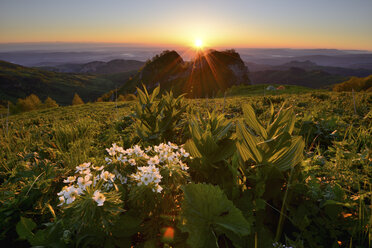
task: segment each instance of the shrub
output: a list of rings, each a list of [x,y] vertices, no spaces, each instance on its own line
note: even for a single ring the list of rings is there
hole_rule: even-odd
[[[40,108],[42,105],[42,103],[39,98],[34,94],[30,94],[32,95],[28,96],[24,99],[18,99],[17,103],[17,107],[19,110],[21,112],[34,110]]]
[[[84,104],[84,103],[83,101],[77,93],[75,93],[72,101],[72,105],[77,105]]]
[[[46,108],[52,108],[57,107],[59,106],[56,101],[49,97],[46,97],[48,98],[44,101],[44,105],[42,105]]]

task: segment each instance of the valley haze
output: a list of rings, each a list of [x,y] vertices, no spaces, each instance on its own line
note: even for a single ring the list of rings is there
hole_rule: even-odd
[[[190,60],[194,57],[195,52],[186,47],[176,46],[147,46],[139,44],[85,43],[60,43],[6,43],[0,44],[0,59],[9,62],[26,66],[51,66],[69,63],[86,63],[94,61],[101,61],[106,62],[116,59],[145,61],[151,58],[165,50],[176,50],[184,60]],[[296,60],[301,61],[309,60],[321,66],[333,66],[372,69],[372,52],[365,50],[314,49],[271,48],[234,48],[240,55],[243,61],[249,63],[273,65],[278,65]],[[235,47],[215,47],[218,50],[230,49]]]

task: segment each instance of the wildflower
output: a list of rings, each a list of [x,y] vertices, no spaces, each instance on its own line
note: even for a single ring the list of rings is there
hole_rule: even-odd
[[[119,161],[123,163],[127,162],[128,160],[126,156],[122,156],[124,155],[122,154],[121,153],[117,159]]]
[[[189,168],[186,164],[181,161],[180,160],[179,165],[180,165],[182,170],[187,171]]]
[[[80,191],[76,188],[72,186],[67,189],[69,190],[67,190],[65,195],[66,199],[66,204],[71,204],[77,197],[78,196],[79,196]]]
[[[133,166],[137,165],[136,164],[136,163],[135,159],[129,159],[128,162]]]
[[[134,150],[130,148],[126,150],[125,149],[125,153],[130,156],[134,153]]]
[[[100,175],[101,179],[103,179],[105,181],[109,181],[113,182],[113,181],[115,177],[115,175],[107,171],[102,171],[101,173],[101,177]]]
[[[178,149],[178,146],[177,145],[170,142],[168,142],[168,146],[172,149]]]
[[[64,196],[60,196],[59,198],[60,202],[57,206],[60,206],[64,204],[65,203],[65,199]]]
[[[112,147],[110,148],[106,148],[106,150],[110,156],[115,156],[116,154],[116,150]]]
[[[99,171],[103,170],[104,166],[99,167],[97,166],[98,167],[94,166],[93,167],[94,170]]]
[[[125,153],[125,150],[121,147],[117,147],[116,150],[118,153],[123,153],[121,154]]]
[[[76,179],[76,177],[74,176],[70,176],[66,179],[62,181],[65,183],[71,183],[75,181]]]
[[[185,151],[184,148],[182,148],[179,150],[182,156],[186,158],[189,157],[190,154]]]
[[[120,173],[116,173],[116,177],[119,181],[120,179],[121,184],[123,184],[127,183],[127,178],[122,176]]]
[[[105,194],[100,193],[100,191],[98,190],[96,190],[93,195],[92,199],[97,202],[97,206],[103,206],[104,203],[106,199],[104,195]]]
[[[90,181],[91,175],[86,175],[83,177],[79,177],[77,181],[77,183],[82,190],[84,190],[92,184],[92,183],[91,179]]]
[[[159,162],[159,158],[156,154],[156,156],[150,158],[147,163],[150,165],[154,165],[159,164],[160,160]]]
[[[141,148],[137,145],[136,144],[133,148],[133,152],[138,156],[142,155],[143,152]]]
[[[157,193],[162,193],[160,192],[164,189],[159,185],[157,185],[156,190]]]
[[[91,164],[89,161],[89,163],[85,163],[81,164],[78,166],[76,166],[76,170],[75,173],[79,172],[81,174],[88,174],[86,173],[85,173],[88,169],[90,173],[90,169],[89,168]]]
[[[146,173],[147,174],[142,175],[141,180],[140,178],[141,182],[145,185],[148,185],[152,180],[151,175]]]
[[[105,161],[108,163],[106,164],[111,164],[112,160],[113,159],[111,159],[107,157],[106,156]]]
[[[145,152],[147,153],[151,151],[152,149],[151,145],[150,147],[149,145],[146,149],[145,147]]]

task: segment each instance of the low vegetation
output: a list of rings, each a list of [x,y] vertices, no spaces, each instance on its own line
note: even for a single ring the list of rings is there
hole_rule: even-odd
[[[158,87],[152,93],[138,89],[137,101],[113,103],[101,102],[37,110],[2,118],[0,129],[0,193],[0,241],[9,246],[26,247],[32,246],[45,247],[297,247],[371,247],[372,232],[371,195],[372,95],[368,93],[345,93],[318,91],[292,94],[237,96],[213,99],[186,99],[182,96],[176,97],[171,93],[160,95]]]
[[[353,91],[351,90],[358,91],[365,91],[372,92],[372,75],[370,75],[370,76],[362,78],[358,77],[352,77],[348,80],[339,84],[334,85],[333,88],[334,91],[339,91],[337,92],[346,91]]]

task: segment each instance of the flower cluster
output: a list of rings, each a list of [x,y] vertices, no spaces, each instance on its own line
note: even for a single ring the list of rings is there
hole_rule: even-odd
[[[119,173],[117,175],[104,170],[104,166],[96,167],[89,162],[76,166],[75,176],[70,176],[66,178],[63,182],[70,185],[68,186],[64,186],[61,191],[57,194],[60,201],[59,206],[66,204],[70,204],[76,200],[80,196],[88,194],[88,188],[95,187],[101,180],[101,184],[104,189],[108,190],[113,187],[114,182],[115,178],[123,178]],[[102,206],[105,200],[104,194],[99,190],[95,190],[91,198],[96,202],[98,206]]]
[[[161,170],[165,168],[172,169],[179,169],[186,172],[189,168],[182,160],[190,157],[190,154],[186,152],[184,148],[175,144],[170,142],[166,143],[161,143],[160,145],[152,147],[150,146],[142,150],[140,146],[136,145],[126,150],[114,143],[111,148],[107,148],[106,150],[110,156],[105,158],[105,159],[108,164],[115,163],[121,163],[124,167],[128,165],[132,167],[136,168],[136,172],[129,175],[129,178],[138,186],[145,185],[151,187],[153,192],[161,193],[164,188],[160,185],[162,177]]]
[[[138,186],[144,185],[151,188],[153,192],[161,193],[163,189],[161,185],[161,181],[163,177],[161,173],[166,171],[171,172],[175,170],[182,171],[187,174],[188,166],[182,161],[191,156],[182,147],[169,142],[167,144],[163,143],[157,146],[152,147],[148,147],[142,150],[140,146],[136,145],[128,149],[124,149],[114,143],[112,147],[105,149],[110,157],[104,158],[108,165],[102,166],[95,166],[88,162],[76,166],[75,175],[67,177],[63,182],[67,184],[58,194],[60,202],[59,206],[70,204],[81,196],[88,196],[97,203],[97,206],[103,206],[106,199],[105,193],[115,187],[117,191],[117,183],[127,184],[128,180]],[[125,172],[122,174],[118,171]]]
[[[138,186],[145,185],[151,185],[152,187],[153,192],[162,193],[160,192],[164,189],[158,184],[161,182],[162,177],[159,172],[159,171],[160,170],[153,165],[149,165],[151,166],[146,166],[138,167],[138,169],[137,173],[131,175],[131,178],[135,181],[136,181]]]

